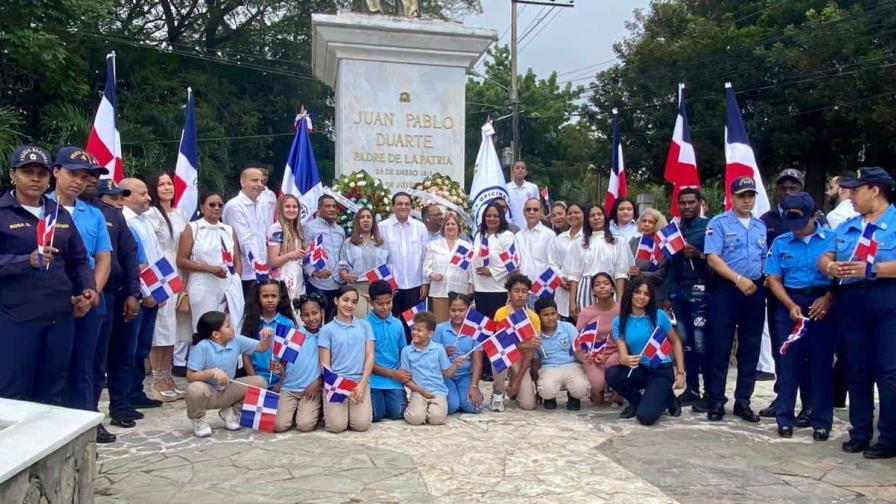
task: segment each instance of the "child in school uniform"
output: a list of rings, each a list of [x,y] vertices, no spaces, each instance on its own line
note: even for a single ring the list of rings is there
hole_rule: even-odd
[[[537,361],[533,362],[533,351],[537,351],[541,340],[536,336],[518,344],[517,347],[521,354],[521,358],[508,369],[494,374],[494,388],[489,407],[492,411],[499,412],[504,411],[506,398],[515,400],[517,407],[524,410],[531,410],[536,408],[536,390],[535,383],[538,371],[531,372],[533,364],[537,365]],[[527,277],[518,273],[513,273],[506,279],[505,286],[507,293],[507,304],[496,311],[494,321],[500,322],[506,319],[513,313],[524,309],[537,336],[541,331],[539,318],[537,314],[527,307],[532,281]]]
[[[270,348],[273,331],[268,328],[262,329],[259,341],[240,335],[236,335],[227,314],[217,311],[211,311],[202,315],[197,322],[197,331],[194,335],[187,365],[187,378],[190,382],[184,397],[188,417],[192,422],[195,437],[209,437],[212,431],[205,418],[207,409],[220,408],[219,417],[223,420],[227,430],[239,430],[239,411],[248,385],[264,388],[266,384],[263,378],[256,376],[248,376],[233,380],[241,355],[257,351],[264,352]]]
[[[244,320],[241,333],[257,340],[260,329],[269,328],[275,331],[278,325],[295,328],[294,315],[286,286],[278,280],[272,279],[266,279],[257,283],[250,291],[246,304]],[[272,348],[262,352],[255,352],[251,354],[251,366],[247,366],[246,374],[259,376],[265,380],[267,388],[271,388],[279,383],[280,377],[271,367],[272,355]]]
[[[445,349],[441,344],[431,341],[436,325],[435,315],[427,311],[416,313],[411,331],[412,343],[401,350],[401,368],[410,371],[411,380],[404,384],[411,390],[409,402],[404,414],[405,421],[412,425],[421,425],[427,423],[434,425],[441,425],[445,423],[448,409],[447,400],[448,389],[444,381],[444,377],[452,377],[466,359],[464,356],[457,357],[452,365],[447,355]]]
[[[448,415],[461,411],[465,413],[479,413],[483,405],[483,396],[478,386],[482,371],[482,349],[477,349],[470,354],[470,358],[459,367],[453,376],[444,378],[445,384],[448,389],[447,399]],[[448,292],[448,306],[449,320],[438,324],[433,337],[433,341],[444,346],[448,357],[452,358],[457,355],[465,355],[477,346],[477,341],[472,337],[459,336],[460,330],[473,299],[471,295]]]
[[[559,320],[560,316],[554,299],[542,297],[535,302],[535,310],[539,316],[541,324],[541,342],[540,351],[536,354],[540,361],[537,389],[539,394],[543,399],[544,408],[550,410],[557,408],[556,398],[562,388],[567,391],[567,409],[575,411],[581,409],[581,399],[587,397],[590,391],[590,383],[582,368],[581,362],[589,358],[589,353],[573,347],[578,333],[576,329],[571,323]]]
[[[341,285],[337,291],[334,300],[336,307],[335,317],[323,327],[318,338],[320,364],[331,369],[337,376],[353,380],[357,383],[349,398],[342,402],[323,401],[325,427],[327,431],[337,433],[349,429],[356,431],[366,431],[372,422],[372,412],[369,382],[374,364],[374,346],[375,338],[368,320],[353,316],[359,297],[357,290],[349,285]]]
[[[300,295],[297,301],[302,323],[301,331],[305,334],[305,341],[294,363],[274,364],[282,370],[282,379],[277,386],[280,396],[274,430],[278,432],[286,431],[295,423],[297,430],[301,432],[309,432],[315,429],[320,419],[321,407],[321,389],[322,383],[318,344],[318,337],[326,310],[326,299],[318,293]]]
[[[411,379],[408,370],[399,369],[400,352],[406,345],[406,339],[401,321],[392,315],[393,291],[389,283],[382,279],[371,283],[368,288],[370,308],[367,318],[376,339],[375,343],[374,364],[370,382],[373,416],[373,423],[385,419],[398,420],[402,418],[407,404],[406,392],[403,383]]]

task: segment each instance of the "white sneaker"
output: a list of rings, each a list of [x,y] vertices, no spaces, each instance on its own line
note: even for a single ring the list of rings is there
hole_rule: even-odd
[[[204,417],[197,419],[192,419],[192,423],[194,431],[194,436],[201,438],[211,436],[212,430],[208,423],[206,421]]]
[[[491,399],[489,407],[492,411],[497,412],[503,412],[505,408],[504,407],[504,398],[503,394],[497,393],[493,393]]]
[[[230,407],[219,410],[218,415],[224,422],[226,430],[233,431],[240,430],[241,428],[239,421],[236,415]]]

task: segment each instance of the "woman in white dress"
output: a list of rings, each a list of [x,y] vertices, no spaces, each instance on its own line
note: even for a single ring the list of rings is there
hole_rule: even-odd
[[[504,208],[497,200],[488,204],[482,214],[482,218],[473,244],[474,256],[471,267],[474,268],[473,277],[474,296],[476,308],[479,312],[493,319],[497,310],[507,303],[507,290],[504,284],[509,274],[499,255],[509,248],[514,242],[514,234],[508,230],[509,225],[505,217],[506,213]]]
[[[472,252],[472,244],[459,238],[460,222],[456,214],[449,212],[445,214],[441,230],[441,237],[429,242],[425,248],[423,266],[423,276],[429,280],[430,287],[429,294],[431,301],[430,307],[439,323],[449,320],[449,292],[467,294],[472,292],[472,259],[468,260],[468,264],[466,269],[461,268],[459,264],[452,264],[451,260],[459,246]]]
[[[627,242],[620,237],[612,234],[609,229],[609,222],[601,206],[589,206],[586,210],[587,217],[584,222],[582,239],[573,243],[567,255],[565,270],[570,278],[569,282],[571,295],[569,305],[570,317],[577,317],[580,309],[593,304],[593,295],[591,291],[591,278],[599,272],[609,273],[616,281],[617,292],[622,292],[634,259]]]
[[[354,312],[356,317],[362,318],[367,316],[370,301],[368,292],[369,282],[362,277],[367,272],[386,263],[394,277],[396,273],[392,264],[389,249],[385,244],[372,211],[367,208],[361,208],[355,216],[351,235],[345,241],[340,253],[338,268],[339,276],[342,282],[350,284],[358,291],[359,299]]]
[[[195,332],[197,322],[202,315],[210,311],[227,311],[237,327],[241,326],[245,304],[243,296],[240,275],[242,266],[239,245],[233,228],[220,220],[223,212],[224,202],[220,195],[215,192],[201,196],[200,201],[201,218],[190,223],[181,235],[177,257],[178,266],[183,270],[190,271],[186,286],[192,317],[192,327]]]
[[[566,221],[569,228],[556,236],[549,248],[548,260],[551,267],[561,280],[561,284],[556,290],[554,296],[558,312],[565,319],[570,320],[570,280],[574,280],[567,270],[568,258],[570,249],[576,243],[580,243],[582,239],[582,231],[584,219],[584,205],[580,203],[570,203],[566,209]]]
[[[176,342],[190,342],[192,333],[188,314],[179,313],[176,308],[178,304],[179,296],[171,299],[159,308],[154,331],[152,348],[149,355],[150,366],[152,370],[153,382],[150,395],[155,399],[165,401],[173,401],[183,396],[183,391],[177,388],[171,373],[174,362],[174,351]],[[177,246],[179,238],[187,224],[186,218],[172,207],[175,193],[173,179],[168,173],[155,173],[149,177],[146,184],[152,202],[147,214],[151,221],[163,255],[172,266],[176,268]]]
[[[305,293],[305,289],[302,263],[305,256],[304,239],[300,219],[301,209],[299,199],[291,194],[285,194],[279,199],[276,221],[269,227],[267,235],[267,254],[271,277],[281,281],[286,285],[290,300],[291,306],[295,306],[300,296]]]

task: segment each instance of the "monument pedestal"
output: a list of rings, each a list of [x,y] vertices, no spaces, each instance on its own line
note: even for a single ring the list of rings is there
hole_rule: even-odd
[[[409,188],[436,171],[464,184],[465,88],[467,71],[498,36],[494,30],[468,28],[459,23],[340,12],[336,15],[312,14],[313,43],[312,62],[314,75],[335,90],[336,176],[363,169],[394,190]]]

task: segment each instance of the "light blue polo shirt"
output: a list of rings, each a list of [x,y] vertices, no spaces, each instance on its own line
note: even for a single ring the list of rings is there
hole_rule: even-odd
[[[77,198],[74,209],[71,213],[74,222],[87,252],[88,264],[91,270],[95,269],[96,263],[95,254],[101,252],[112,252],[111,240],[109,236],[105,218],[99,209]],[[51,193],[47,196],[56,202],[56,193]]]
[[[318,347],[330,349],[330,366],[332,371],[341,377],[345,377],[355,380],[359,380],[363,373],[366,341],[376,341],[371,326],[367,320],[353,317],[351,323],[345,323],[335,318],[330,322],[324,325],[318,337]]]
[[[217,368],[225,372],[230,379],[234,378],[238,363],[242,354],[253,352],[259,342],[241,335],[237,335],[223,346],[209,339],[204,339],[190,349],[187,366],[190,370],[195,371]]]
[[[453,357],[466,354],[472,350],[477,344],[476,339],[465,336],[460,336],[453,328],[450,320],[437,324],[432,340],[446,347],[452,345],[456,347]],[[472,368],[472,355],[470,355],[457,370],[454,375],[454,378],[471,374]],[[449,361],[453,358],[449,356]],[[476,351],[481,352],[481,349]]]
[[[767,229],[764,223],[751,215],[747,228],[742,224],[733,209],[712,218],[707,225],[704,246],[704,253],[717,255],[736,273],[752,280],[756,280],[761,277],[763,269],[763,262],[767,252]]]
[[[878,248],[875,255],[875,263],[879,263],[896,260],[896,208],[892,203],[874,223],[878,228],[873,236],[878,243]],[[833,241],[828,251],[836,254],[836,261],[849,261],[864,228],[863,216],[858,215],[849,219],[837,227]],[[850,278],[843,280],[842,284],[848,284],[860,281],[860,278]]]
[[[432,393],[447,396],[448,390],[445,384],[443,371],[451,367],[451,363],[443,346],[431,340],[421,351],[412,343],[401,350],[401,368],[410,370],[413,382]]]
[[[770,251],[765,263],[764,273],[781,277],[785,287],[795,289],[829,286],[830,280],[816,267],[817,259],[832,247],[833,239],[833,233],[816,224],[816,232],[808,236],[808,242],[796,237],[793,232],[787,232],[777,237],[772,244]]]
[[[626,327],[626,335],[619,335],[619,316],[614,317],[612,326],[613,336],[616,340],[622,340],[625,342],[629,355],[637,355],[642,352],[648,341],[654,329],[654,327],[649,317],[646,314],[641,316],[629,315]],[[667,334],[672,329],[671,322],[666,313],[661,309],[657,311],[657,325],[663,329]],[[646,356],[642,356],[641,360],[641,364],[646,364],[650,361]],[[673,356],[669,355],[662,361],[665,363],[671,362]]]
[[[377,366],[398,370],[401,350],[406,346],[406,339],[403,327],[400,321],[390,314],[388,318],[382,319],[371,309],[366,319],[371,326],[375,339],[375,354],[374,359]],[[394,378],[377,374],[373,372],[370,378],[370,389],[404,390],[403,384]]]
[[[558,325],[552,335],[542,330],[541,337],[541,353],[540,358],[542,367],[546,368],[557,367],[577,362],[574,356],[570,354],[570,349],[573,344],[578,333],[574,325],[564,321],[558,321]]]
[[[318,339],[318,333],[312,333],[304,326],[300,329],[306,336],[306,340],[300,351],[295,363],[287,363],[282,380],[281,391],[295,392],[298,393],[305,392],[306,387],[321,376],[322,371],[319,360]]]
[[[271,373],[270,361],[273,357],[273,345],[266,352],[252,352],[251,359],[256,375],[263,377],[267,383],[268,387],[274,386],[278,383],[280,378],[277,373]],[[290,318],[278,313],[275,316],[271,321],[266,320],[262,317],[260,317],[261,324],[259,328],[259,331],[265,328],[269,328],[275,331],[278,324],[292,328],[296,327],[294,323]],[[307,341],[303,347],[307,345]]]

